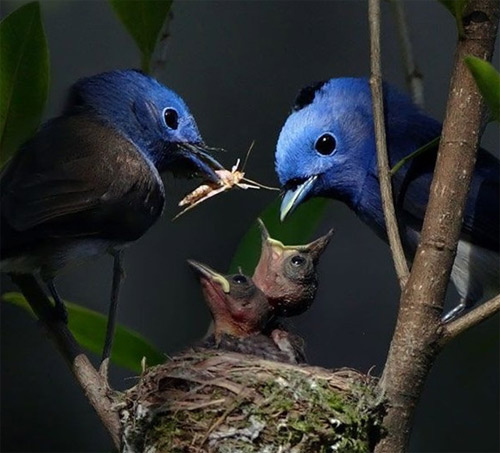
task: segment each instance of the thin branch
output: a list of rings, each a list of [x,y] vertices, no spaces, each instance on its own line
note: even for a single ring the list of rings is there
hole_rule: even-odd
[[[410,38],[408,25],[406,19],[403,3],[401,0],[390,0],[395,18],[399,37],[399,41],[401,46],[401,50],[406,77],[406,81],[414,103],[421,107],[424,107],[424,96],[423,77],[416,64],[412,46]]]
[[[377,154],[378,170],[382,201],[387,233],[395,267],[401,289],[405,287],[409,272],[399,233],[393,198],[390,169],[387,150],[384,117],[380,43],[380,0],[369,0],[369,16],[371,51],[371,73],[370,82],[372,98]]]
[[[168,42],[170,35],[170,24],[173,18],[173,13],[171,9],[166,18],[160,33],[160,37],[155,49],[154,54],[152,60],[152,69],[151,74],[156,78],[160,77],[166,65],[167,57]]]
[[[105,427],[110,435],[116,448],[120,449],[120,422],[116,411],[113,407],[113,401],[111,391],[105,378],[100,375],[83,352],[64,322],[55,316],[54,310],[52,305],[34,277],[30,275],[17,275],[11,274],[12,280],[18,286],[36,315],[56,344],[57,348],[68,364],[77,381]]]
[[[439,352],[442,332],[441,316],[448,283],[461,231],[462,220],[470,183],[474,169],[476,154],[483,124],[484,102],[470,73],[464,63],[464,56],[471,55],[490,60],[493,53],[500,9],[497,0],[468,0],[463,21],[465,34],[457,43],[454,65],[442,134],[419,245],[412,266],[410,277],[401,297],[400,308],[393,338],[380,384],[380,388],[388,402],[384,425],[388,435],[376,446],[375,453],[391,453],[405,451],[409,440],[414,412],[431,368]]]
[[[500,295],[498,295],[493,298],[483,303],[476,308],[465,315],[462,316],[456,320],[444,325],[440,345],[443,346],[453,339],[460,335],[467,330],[477,325],[496,314],[500,311]]]

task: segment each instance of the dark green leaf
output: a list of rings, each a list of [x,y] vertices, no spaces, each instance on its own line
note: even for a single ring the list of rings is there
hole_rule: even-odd
[[[500,123],[500,74],[489,62],[473,56],[469,56],[465,58],[465,62],[471,72],[482,95],[490,110],[493,119]]]
[[[41,19],[39,2],[35,2],[26,4],[9,15],[0,24],[0,166],[7,162],[17,150],[36,130],[40,122],[48,95],[49,85],[49,56],[47,42]]]
[[[286,245],[301,244],[309,242],[323,214],[327,201],[326,199],[314,198],[309,201],[297,209],[285,222],[281,223],[279,219],[280,198],[272,203],[264,210],[260,216],[272,237],[281,241]],[[247,274],[252,274],[259,258],[261,249],[260,245],[261,237],[257,222],[254,222],[243,238],[240,242],[232,260],[230,268],[230,272],[236,272],[240,265]]]
[[[390,172],[392,176],[404,165],[409,161],[413,159],[419,155],[424,153],[430,150],[435,150],[437,152],[440,139],[440,137],[436,137],[436,138],[432,140],[415,151],[402,159],[394,165]]]
[[[165,362],[165,356],[138,333],[121,325],[117,325],[113,346],[111,361],[116,364],[137,373],[141,373],[141,359],[146,356],[146,363],[151,366]],[[76,304],[65,302],[69,317],[69,327],[75,338],[82,347],[99,355],[102,353],[104,342],[107,318],[99,313]],[[22,294],[13,292],[2,295],[3,300],[23,308],[34,315],[29,305]]]
[[[172,4],[172,0],[109,0],[113,9],[135,41],[141,52],[142,56],[142,67],[143,71],[149,73],[150,69],[151,58],[157,42],[160,31],[168,16]]]
[[[441,4],[447,8],[454,17],[456,22],[459,35],[461,38],[464,34],[463,22],[462,22],[464,10],[468,0],[438,0]]]

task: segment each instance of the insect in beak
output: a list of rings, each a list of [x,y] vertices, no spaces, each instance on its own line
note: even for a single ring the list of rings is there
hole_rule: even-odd
[[[279,191],[280,189],[263,185],[245,177],[244,166],[242,170],[238,170],[240,163],[239,157],[229,172],[227,169],[222,169],[214,170],[219,179],[218,183],[212,182],[208,182],[199,186],[194,190],[185,196],[179,203],[179,207],[187,206],[172,219],[175,220],[188,211],[192,209],[199,204],[223,192],[230,190],[235,187],[245,190],[250,189],[260,189],[275,190]],[[252,142],[245,160],[245,165],[249,154],[253,147],[254,142]]]

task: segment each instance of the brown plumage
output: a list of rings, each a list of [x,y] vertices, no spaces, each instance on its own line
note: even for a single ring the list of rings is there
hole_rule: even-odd
[[[70,263],[94,253],[94,248],[101,247],[103,253],[114,247],[118,248],[141,237],[161,215],[165,198],[164,189],[159,174],[140,154],[132,143],[103,122],[89,115],[82,114],[55,119],[44,128],[21,150],[2,176],[1,199],[1,250],[3,271],[23,272],[28,273],[40,269],[43,280],[49,280]]]

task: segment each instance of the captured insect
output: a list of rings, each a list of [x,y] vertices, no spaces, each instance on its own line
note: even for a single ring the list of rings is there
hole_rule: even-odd
[[[202,184],[184,197],[178,204],[180,207],[187,206],[186,208],[176,215],[173,219],[174,220],[204,201],[218,194],[229,190],[235,187],[246,190],[249,189],[258,189],[263,188],[269,190],[280,190],[280,189],[263,185],[255,181],[245,178],[244,168],[254,144],[254,141],[248,150],[244,165],[241,171],[239,169],[240,159],[238,158],[235,164],[230,171],[226,169],[216,170],[215,173],[219,176],[220,180],[218,184]]]

